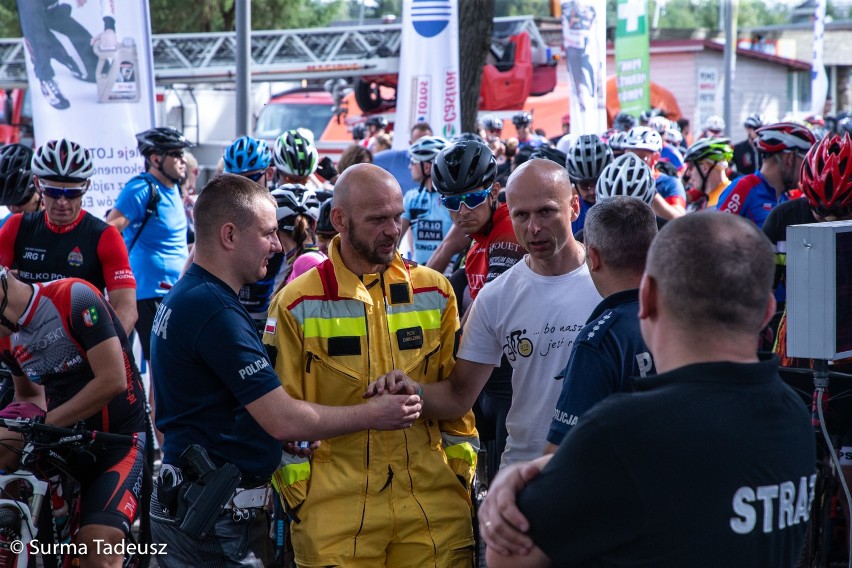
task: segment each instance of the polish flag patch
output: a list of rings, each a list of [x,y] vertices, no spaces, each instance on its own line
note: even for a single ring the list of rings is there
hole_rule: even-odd
[[[265,326],[264,333],[271,334],[275,334],[277,327],[277,320],[274,318],[267,318]]]

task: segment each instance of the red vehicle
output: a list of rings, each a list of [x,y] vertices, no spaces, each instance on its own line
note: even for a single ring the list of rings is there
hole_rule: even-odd
[[[0,92],[0,144],[19,143],[29,145],[33,145],[33,130],[32,109],[29,94],[26,89],[7,89]]]

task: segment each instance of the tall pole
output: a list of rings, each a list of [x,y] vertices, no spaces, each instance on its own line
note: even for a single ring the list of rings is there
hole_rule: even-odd
[[[236,4],[236,123],[235,129],[237,136],[249,135],[251,124],[250,94],[251,82],[251,62],[250,53],[251,43],[251,2],[238,0]]]
[[[724,85],[723,116],[726,127],[726,135],[731,137],[733,112],[732,107],[732,97],[733,90],[736,60],[737,24],[738,0],[730,0],[726,2],[722,2],[725,8],[725,19],[724,23],[725,29],[724,68]]]

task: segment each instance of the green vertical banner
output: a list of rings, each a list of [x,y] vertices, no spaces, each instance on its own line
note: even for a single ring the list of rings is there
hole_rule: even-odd
[[[649,32],[648,33],[647,0],[617,0],[617,21],[615,43],[615,55],[618,95],[621,110],[637,116],[643,111],[650,108]]]

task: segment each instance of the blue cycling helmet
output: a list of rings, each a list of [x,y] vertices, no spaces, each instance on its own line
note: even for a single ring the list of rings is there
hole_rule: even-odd
[[[265,141],[256,139],[248,136],[242,136],[227,147],[224,153],[224,165],[226,173],[238,174],[265,169],[269,166],[271,159],[271,154]]]

